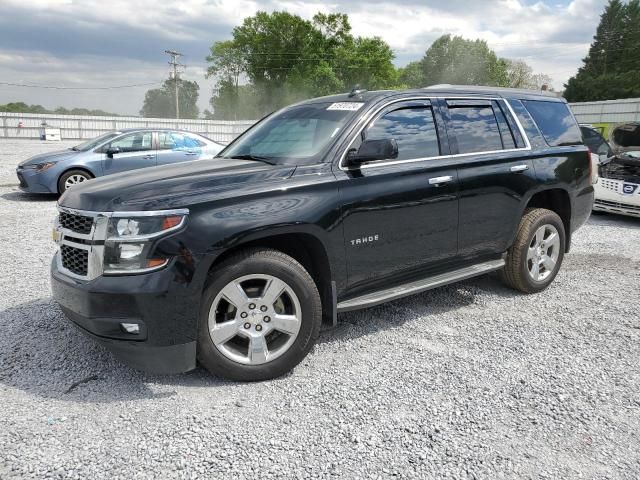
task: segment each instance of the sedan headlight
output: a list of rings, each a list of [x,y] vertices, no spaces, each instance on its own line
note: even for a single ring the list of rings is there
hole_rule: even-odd
[[[154,214],[142,216],[110,217],[107,229],[107,237],[104,248],[104,274],[132,273],[155,270],[164,267],[168,262],[169,258],[162,258],[152,255],[153,241],[159,237],[166,235],[182,227],[186,221],[186,211],[182,213],[169,215],[163,214]]]
[[[25,169],[34,170],[41,172],[39,171],[45,171],[51,168],[56,165],[57,162],[45,162],[43,163],[27,165],[26,165],[21,168]]]

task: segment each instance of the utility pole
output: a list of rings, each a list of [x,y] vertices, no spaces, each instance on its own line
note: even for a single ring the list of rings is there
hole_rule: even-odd
[[[173,67],[173,75],[175,90],[176,119],[180,119],[179,108],[179,101],[178,90],[179,74],[178,67],[184,67],[186,66],[178,63],[178,58],[184,55],[183,54],[173,50],[165,50],[165,53],[169,55],[170,57],[169,65]]]

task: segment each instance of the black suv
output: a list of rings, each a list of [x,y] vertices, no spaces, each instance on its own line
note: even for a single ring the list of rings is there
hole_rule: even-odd
[[[495,270],[508,285],[525,293],[540,292],[553,281],[569,248],[572,233],[589,218],[593,201],[589,153],[565,100],[540,92],[487,88],[441,86],[409,91],[363,91],[309,100],[277,111],[253,126],[212,160],[138,170],[135,175],[117,174],[73,187],[60,198],[58,222],[53,233],[61,247],[52,262],[53,295],[71,321],[134,367],[166,374],[194,369],[197,360],[214,374],[241,380],[263,380],[283,374],[300,362],[315,344],[323,320],[335,324],[337,313],[367,307]]]

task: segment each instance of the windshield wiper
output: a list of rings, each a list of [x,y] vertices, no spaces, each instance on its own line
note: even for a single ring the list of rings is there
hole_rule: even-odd
[[[274,161],[267,157],[258,156],[250,154],[243,154],[241,155],[236,155],[229,157],[222,157],[225,158],[236,159],[243,160],[258,161],[269,164],[270,165],[277,165]]]

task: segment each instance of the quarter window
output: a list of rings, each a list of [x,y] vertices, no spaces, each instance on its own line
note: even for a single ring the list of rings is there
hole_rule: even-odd
[[[449,110],[451,119],[451,128],[457,141],[459,154],[503,150],[501,133],[492,107],[488,105],[485,106],[449,106]]]
[[[564,102],[556,101],[537,101],[524,100],[523,104],[531,115],[545,139],[550,146],[558,146],[582,144],[582,136],[577,124],[568,107]]]
[[[121,152],[133,152],[151,150],[152,146],[152,136],[151,132],[139,132],[131,134],[125,135],[112,141],[109,146],[113,148],[119,148]]]
[[[425,107],[407,107],[392,111],[375,120],[373,124],[364,132],[364,139],[371,140],[395,139],[398,146],[398,160],[432,157],[440,155],[438,140],[434,118],[431,108]]]

